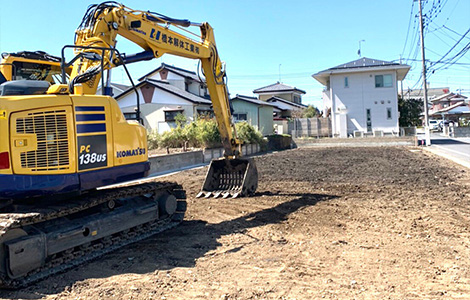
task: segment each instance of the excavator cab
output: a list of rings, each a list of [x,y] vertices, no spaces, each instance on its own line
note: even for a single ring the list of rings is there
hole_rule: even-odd
[[[214,198],[221,197],[226,198],[230,197],[235,198],[239,196],[250,196],[254,194],[257,188],[258,182],[258,174],[255,162],[252,158],[242,158],[230,159],[223,158],[219,159],[215,159],[211,161],[201,192],[196,197],[205,197],[207,198],[213,196]]]

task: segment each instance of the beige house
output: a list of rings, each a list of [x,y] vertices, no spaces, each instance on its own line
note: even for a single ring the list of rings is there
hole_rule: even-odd
[[[258,95],[259,100],[266,101],[270,98],[275,96],[286,100],[294,103],[301,104],[302,102],[302,95],[307,93],[299,88],[289,86],[279,82],[277,83],[256,89],[252,92]]]
[[[259,100],[268,102],[274,106],[273,110],[274,116],[273,114],[274,119],[285,119],[291,117],[293,111],[300,111],[308,107],[302,103],[302,95],[307,93],[306,92],[298,88],[283,84],[284,83],[277,82],[277,83],[254,90],[253,93],[258,94]]]

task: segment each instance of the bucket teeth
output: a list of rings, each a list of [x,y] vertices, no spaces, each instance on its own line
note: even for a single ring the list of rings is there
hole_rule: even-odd
[[[202,191],[197,194],[196,198],[202,198],[200,197],[208,198],[212,197],[214,198],[218,198],[220,197],[224,199],[231,197],[232,198],[236,198],[241,195],[239,191],[228,191],[206,192]]]
[[[249,158],[225,159],[217,159],[212,161],[207,172],[205,181],[201,190],[197,197],[203,197],[208,198],[212,196],[215,198],[223,197],[224,199],[229,197],[234,198],[241,196],[249,196],[254,194],[258,184],[258,175],[255,163],[253,159]]]

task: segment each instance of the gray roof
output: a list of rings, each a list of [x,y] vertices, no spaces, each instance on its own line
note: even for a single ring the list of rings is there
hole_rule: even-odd
[[[364,57],[359,59],[346,63],[327,69],[323,70],[312,75],[312,77],[324,85],[327,85],[328,80],[330,75],[335,74],[344,73],[363,72],[368,71],[372,69],[382,70],[383,66],[384,67],[389,70],[397,70],[397,80],[403,80],[406,75],[411,67],[409,65],[374,59]]]
[[[281,92],[290,92],[288,91],[303,93],[301,94],[306,94],[306,92],[298,88],[283,84],[284,83],[276,82],[278,83],[273,84],[263,87],[257,89],[252,92],[255,93],[262,93]]]
[[[347,63],[336,66],[323,71],[320,71],[319,73],[330,70],[346,69],[359,68],[364,68],[373,67],[384,66],[401,65],[398,63],[396,63],[385,61],[374,59],[364,57],[357,60],[352,61]]]
[[[115,87],[124,91],[125,90],[126,90],[131,86],[122,84],[114,83],[111,82],[110,85],[113,87]]]
[[[147,78],[140,82],[135,88],[139,88],[146,84],[149,84],[155,87],[180,97],[191,102],[199,104],[205,104],[210,105],[212,104],[211,100],[206,99],[193,94],[181,89],[167,83],[169,82],[150,79]],[[118,100],[127,94],[134,90],[131,88],[121,94],[116,97],[116,100]]]
[[[232,98],[231,101],[235,100],[239,100],[251,103],[262,106],[272,106],[274,107],[276,105],[266,102],[267,101],[262,101],[255,97],[246,96],[237,94],[236,97]]]
[[[428,88],[427,91],[428,99],[432,99],[443,96],[444,95],[449,93],[450,89],[449,87],[443,87],[439,88]],[[410,89],[402,91],[404,92],[404,98],[412,98],[419,99],[424,98],[424,90],[422,89],[417,89],[413,90]]]
[[[163,69],[167,69],[167,70],[184,77],[187,78],[194,80],[198,82],[205,82],[204,76],[201,73],[199,78],[196,72],[191,71],[162,63],[161,66],[138,79],[140,81],[141,81],[150,76]]]
[[[307,108],[308,106],[306,105],[292,102],[279,97],[275,97],[275,96],[268,99],[266,100],[269,102],[273,102],[277,101],[282,102],[286,104],[290,105],[294,107],[303,108]],[[275,106],[282,110],[282,109],[277,106],[273,103]]]
[[[468,98],[467,97],[459,94],[452,93],[448,93],[443,95],[442,95],[435,98],[431,100],[432,102],[449,101],[464,101]]]

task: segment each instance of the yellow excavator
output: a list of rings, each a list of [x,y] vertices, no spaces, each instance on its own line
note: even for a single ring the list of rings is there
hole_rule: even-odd
[[[224,158],[212,161],[199,196],[232,197],[253,195],[257,187],[258,175],[253,159],[241,158],[240,147],[232,120],[223,64],[218,54],[211,26],[207,23],[198,24],[170,18],[154,12],[134,10],[112,1],[89,6],[76,32],[75,44],[62,48],[60,84],[52,84],[47,80],[8,80],[0,85],[0,198],[0,287],[7,288],[21,287],[172,227],[182,221],[186,208],[186,194],[179,183],[148,181],[142,184],[111,185],[145,177],[149,170],[146,131],[139,123],[126,120],[115,100],[108,95],[95,95],[101,80],[104,93],[108,92],[105,72],[121,64],[127,72],[126,64],[171,54],[200,60],[207,83],[225,153]],[[116,48],[116,36],[121,36],[143,47],[143,52],[132,55],[123,55]],[[69,47],[74,50],[74,58],[67,62],[64,53]],[[200,28],[200,36],[187,30],[188,25]],[[137,100],[137,119],[140,118],[140,101]],[[66,73],[71,69],[69,81]]]
[[[0,54],[0,84],[8,81],[15,80],[47,81],[52,84],[60,83],[62,78],[61,63],[60,57],[54,56],[42,51],[20,51],[22,52],[10,53],[4,53]],[[71,73],[71,68],[66,69],[67,76]]]

